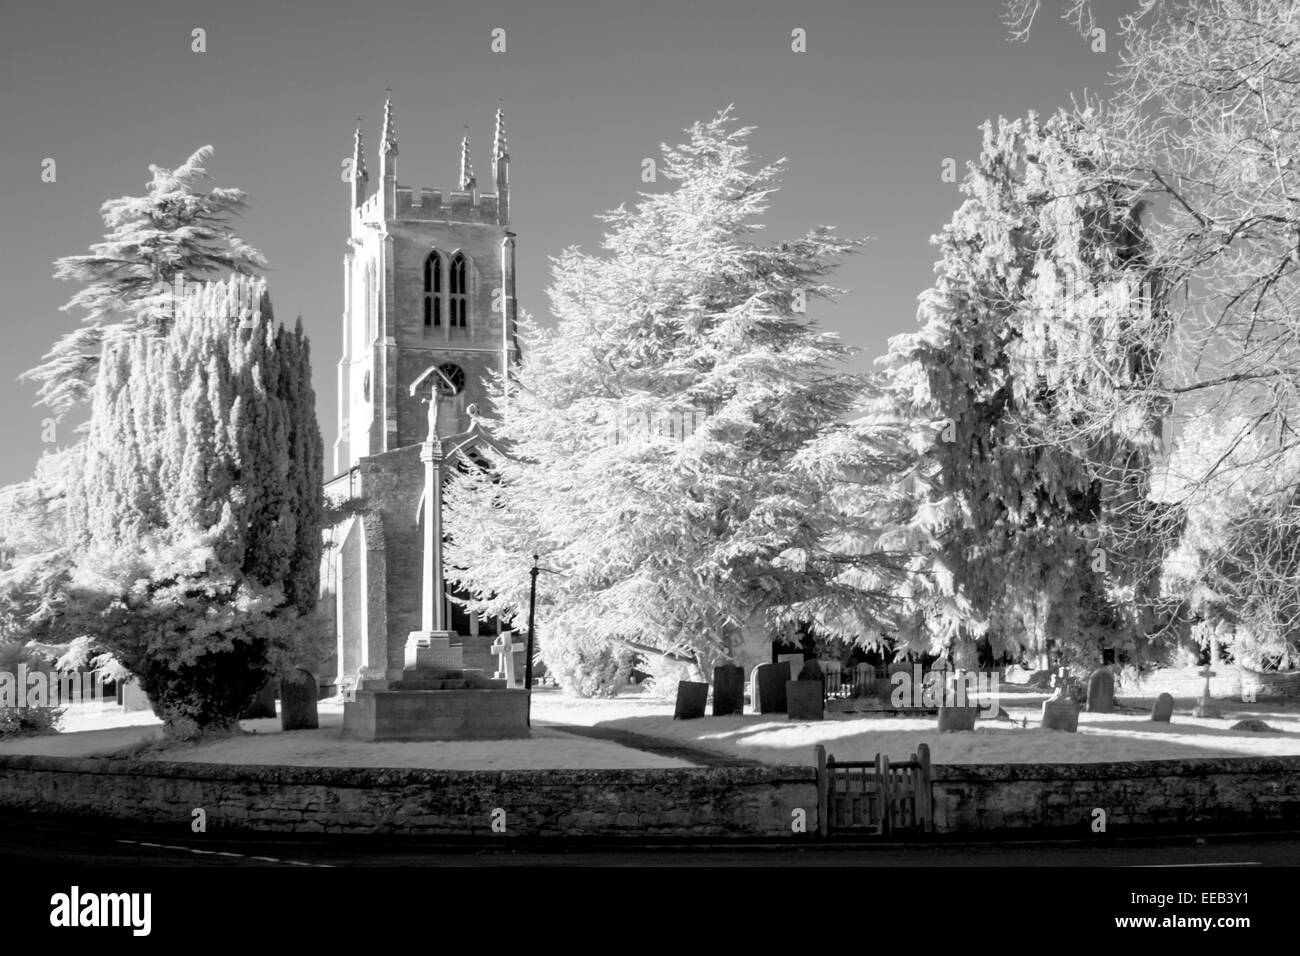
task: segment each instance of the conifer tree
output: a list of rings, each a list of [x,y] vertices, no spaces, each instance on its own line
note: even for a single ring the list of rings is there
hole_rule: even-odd
[[[659,172],[673,187],[601,217],[609,226],[602,256],[569,249],[555,262],[550,297],[559,324],[552,332],[523,321],[528,357],[490,426],[505,441],[507,455],[489,455],[491,472],[469,471],[448,492],[450,575],[477,596],[476,609],[522,620],[532,553],[559,574],[545,577],[540,615],[549,652],[598,651],[612,642],[629,641],[693,657],[706,676],[716,661],[731,660],[746,666],[769,659],[770,642],[806,619],[865,642],[886,611],[897,556],[876,547],[838,548],[843,538],[872,543],[882,533],[869,506],[846,507],[846,499],[870,497],[853,473],[893,454],[871,428],[848,424],[868,383],[843,368],[851,350],[810,320],[804,305],[838,294],[824,279],[858,244],[819,228],[798,239],[765,244],[754,241],[784,162],[754,168],[745,138],[728,111],[692,127],[686,144],[664,148]]]
[[[39,383],[39,399],[60,418],[88,401],[104,344],[139,330],[165,331],[172,317],[178,282],[203,280],[231,273],[250,274],[266,266],[263,256],[231,232],[232,221],[247,209],[247,196],[242,190],[222,187],[202,188],[209,177],[204,165],[213,153],[212,146],[203,146],[173,171],[151,164],[147,195],[106,201],[100,210],[107,230],[104,240],[91,246],[90,253],[57,259],[55,277],[84,284],[62,310],[83,311],[82,326],[62,336],[44,357],[42,363],[23,376]]]
[[[912,645],[926,650],[968,649],[986,633],[997,651],[1043,646],[1048,637],[1096,664],[1102,647],[1130,644],[1140,623],[1125,613],[1134,589],[1149,586],[1152,569],[1118,528],[1144,507],[1157,434],[1153,416],[1116,419],[1105,434],[1072,432],[1075,411],[1111,393],[1143,384],[1153,372],[1151,360],[1125,333],[1139,312],[1159,308],[1158,283],[1144,256],[1140,232],[1141,196],[1097,174],[1101,142],[1090,133],[1089,118],[1059,114],[1040,126],[1035,118],[985,125],[983,151],[961,187],[969,197],[935,241],[941,251],[936,284],[921,297],[920,331],[894,338],[886,362],[898,409],[914,419],[920,460],[916,520],[935,540],[919,557],[905,633]]]
[[[80,605],[68,624],[102,633],[115,655],[140,678],[160,714],[179,729],[231,723],[264,680],[310,650],[304,625],[315,604],[320,550],[322,448],[310,384],[310,359],[300,322],[292,333],[275,323],[263,281],[234,276],[197,287],[181,306],[165,336],[135,335],[106,348],[96,383],[93,410],[73,512],[73,540],[83,559],[74,578]]]

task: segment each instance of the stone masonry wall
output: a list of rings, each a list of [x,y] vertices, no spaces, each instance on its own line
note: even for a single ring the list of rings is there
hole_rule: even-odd
[[[504,810],[507,837],[792,837],[793,810],[804,809],[810,835],[817,829],[816,782],[812,767],[725,768],[625,771],[447,771],[214,765],[13,755],[0,757],[0,807],[153,822],[173,821],[188,830],[192,809],[205,808],[209,826],[277,831],[442,836],[492,836],[493,810]],[[1061,830],[1089,833],[1095,807],[1106,810],[1108,827],[1300,824],[1300,757],[1199,759],[1134,763],[937,766],[931,771],[937,832]]]
[[[973,830],[1059,828],[1089,831],[1095,807],[1106,811],[1107,826],[1164,825],[1300,823],[1300,757],[1210,758],[1125,763],[938,766],[931,768],[936,829],[941,830]]]
[[[155,822],[173,821],[188,832],[193,808],[205,808],[209,830],[223,827],[279,831],[376,834],[492,836],[493,810],[505,810],[505,836],[615,836],[790,837],[793,809],[804,808],[809,832],[816,830],[816,783],[813,769],[792,767],[637,771],[450,771],[236,766],[27,756],[0,757],[0,807]]]

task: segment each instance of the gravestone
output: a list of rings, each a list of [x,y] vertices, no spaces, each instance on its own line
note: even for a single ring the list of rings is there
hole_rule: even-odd
[[[143,690],[138,679],[133,676],[118,683],[118,701],[122,706],[124,712],[133,712],[151,710],[152,706],[147,696]]]
[[[702,718],[705,714],[708,690],[707,682],[679,681],[678,685],[674,719],[691,719]]]
[[[1064,667],[1052,678],[1055,689],[1055,694],[1042,704],[1041,725],[1043,729],[1056,730],[1073,733],[1077,731],[1079,709],[1070,696],[1068,690],[1068,676]]]
[[[798,674],[792,679],[801,681],[816,680],[824,685],[824,676],[822,667],[819,661],[815,660],[809,660],[803,663]]]
[[[824,702],[822,682],[818,679],[788,681],[785,686],[785,692],[789,720],[822,720],[824,716]]]
[[[1172,695],[1166,692],[1160,694],[1156,699],[1151,710],[1150,720],[1156,722],[1170,722],[1174,705],[1174,699]]]
[[[869,697],[875,695],[875,668],[867,663],[860,663],[854,668],[853,687],[853,697]]]
[[[1109,667],[1100,667],[1090,675],[1087,693],[1087,711],[1091,713],[1114,713],[1114,675]]]
[[[804,655],[801,653],[794,653],[790,654],[781,654],[777,656],[777,662],[787,664],[789,669],[788,679],[793,680],[797,679],[804,662]]]
[[[1193,711],[1193,716],[1199,718],[1207,718],[1218,719],[1222,717],[1221,711],[1212,702],[1210,687],[1210,678],[1216,675],[1209,666],[1197,673],[1205,679],[1202,697]]]
[[[279,681],[272,677],[264,684],[255,697],[241,715],[241,719],[273,718],[277,716],[276,703]]]
[[[786,685],[789,679],[789,665],[785,663],[759,664],[753,672],[752,691],[755,697],[754,709],[761,714],[786,712]]]
[[[317,729],[319,725],[317,701],[318,697],[316,681],[310,673],[304,670],[299,670],[293,679],[285,679],[281,681],[280,688],[281,703],[280,716],[282,730]]]
[[[939,707],[938,712],[938,731],[945,732],[973,731],[979,712],[979,707]]]
[[[744,672],[742,667],[735,665],[719,665],[714,668],[713,681],[713,701],[712,714],[716,717],[743,713]]]
[[[516,686],[517,678],[514,656],[516,652],[526,651],[526,644],[513,642],[510,631],[499,635],[491,646],[491,651],[498,657],[498,666],[493,679],[505,680],[507,688]]]

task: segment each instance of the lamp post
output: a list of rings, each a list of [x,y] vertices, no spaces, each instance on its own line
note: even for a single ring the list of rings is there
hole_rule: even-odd
[[[535,612],[537,581],[540,571],[539,562],[539,555],[534,554],[534,561],[530,573],[531,581],[527,640],[526,645],[525,680],[525,688],[528,693],[527,712],[526,723],[531,728],[531,696],[533,665]]]

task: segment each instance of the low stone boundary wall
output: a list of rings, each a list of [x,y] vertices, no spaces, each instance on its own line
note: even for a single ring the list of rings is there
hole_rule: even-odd
[[[0,756],[0,807],[158,823],[173,821],[189,832],[193,809],[204,808],[209,831],[221,827],[277,831],[438,836],[609,837],[614,836],[789,837],[796,809],[804,809],[808,832],[816,832],[816,776],[813,767],[601,770],[460,771],[249,766],[33,756]]]
[[[188,833],[194,809],[203,808],[209,830],[221,828],[318,833],[431,836],[791,838],[801,809],[808,835],[817,831],[816,771],[811,767],[713,768],[670,770],[451,771],[243,766],[15,755],[0,757],[0,808],[90,816],[150,823],[174,822]],[[1107,826],[1300,826],[1300,757],[1242,757],[1120,763],[1068,764],[936,765],[931,768],[935,828],[938,833],[1043,830],[1090,832],[1095,808],[1105,810]]]
[[[1095,808],[1105,810],[1107,826],[1163,826],[1300,824],[1300,756],[1279,757],[1199,758],[1184,760],[1071,764],[944,765],[931,767],[936,830],[970,830],[1060,828],[1090,832]]]

